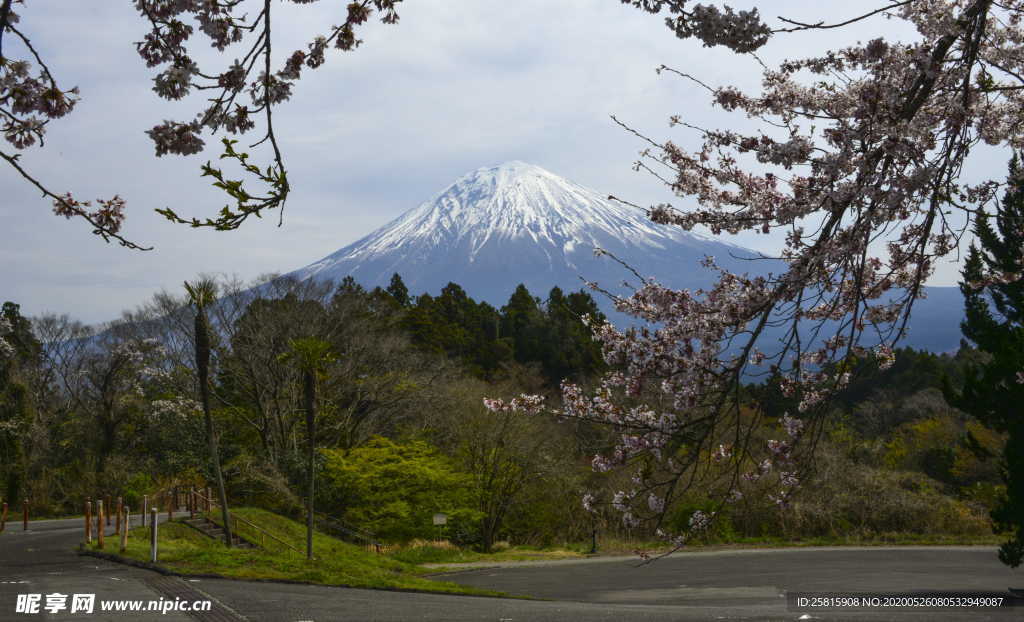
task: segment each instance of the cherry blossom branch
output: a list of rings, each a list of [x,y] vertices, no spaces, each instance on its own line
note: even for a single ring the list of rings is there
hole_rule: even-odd
[[[69,218],[80,217],[93,226],[93,233],[109,243],[111,239],[117,240],[120,245],[129,249],[145,251],[152,250],[153,247],[143,247],[121,236],[118,232],[124,219],[123,211],[124,201],[115,195],[111,200],[98,199],[101,208],[91,212],[83,209],[90,206],[90,202],[80,202],[72,198],[70,192],[60,197],[45,187],[17,163],[18,155],[10,155],[0,151],[0,157],[6,161],[25,179],[40,190],[44,196],[53,200],[55,213]]]
[[[260,11],[251,22],[234,14],[246,0],[221,1],[134,0],[137,10],[150,22],[151,30],[135,47],[148,66],[170,65],[154,78],[154,90],[163,98],[174,100],[183,98],[194,89],[220,91],[192,121],[164,121],[147,132],[154,142],[157,156],[168,154],[190,155],[201,151],[206,146],[201,136],[206,129],[211,133],[241,134],[255,127],[254,115],[262,113],[266,126],[263,138],[249,146],[255,148],[266,142],[270,144],[272,165],[263,168],[247,163],[248,154],[239,154],[227,145],[236,144],[227,135],[220,140],[226,147],[220,159],[236,160],[243,172],[266,186],[268,191],[256,198],[242,188],[242,180],[227,180],[225,172],[208,162],[202,166],[203,175],[216,178],[215,186],[224,190],[234,201],[234,205],[225,205],[214,218],[184,218],[168,207],[156,211],[173,222],[218,230],[236,230],[252,215],[259,217],[268,210],[280,209],[278,226],[283,225],[283,211],[290,189],[282,152],[274,130],[272,109],[290,99],[294,84],[300,79],[303,67],[315,69],[325,63],[325,51],[329,45],[344,51],[354,50],[362,42],[355,37],[355,28],[368,20],[373,10],[380,11],[382,23],[393,24],[399,20],[394,5],[402,0],[360,0],[349,3],[345,21],[339,26],[334,26],[327,36],[319,36],[307,45],[307,50],[298,50],[288,56],[283,69],[273,73],[271,68],[272,42],[272,0],[259,0]],[[242,59],[234,61],[224,72],[201,71],[189,55],[185,44],[195,29],[180,18],[190,13],[204,33],[219,51],[244,40],[248,34],[256,33],[254,42]],[[252,106],[235,103],[244,89],[251,96]],[[251,76],[262,57],[260,75]],[[312,0],[290,0],[294,4],[307,4]]]
[[[718,499],[710,514],[696,511],[680,534],[659,533],[676,548],[707,527],[732,497],[758,481],[782,508],[790,503],[822,433],[826,398],[851,380],[855,361],[873,356],[883,369],[894,362],[892,346],[905,336],[914,307],[937,260],[954,253],[962,232],[947,217],[947,210],[961,210],[970,219],[983,212],[1001,184],[990,180],[969,184],[960,178],[968,155],[979,143],[1024,147],[1023,96],[986,70],[988,62],[1004,67],[1003,76],[1024,75],[1024,39],[1018,14],[1002,20],[991,12],[996,5],[1020,14],[1024,2],[910,0],[891,3],[858,19],[884,12],[914,24],[921,41],[899,44],[880,39],[769,67],[762,62],[762,92],[753,96],[733,87],[714,88],[686,73],[669,70],[702,86],[721,110],[739,112],[773,129],[747,136],[731,130],[705,130],[671,116],[670,123],[698,130],[699,146],[687,150],[670,141],[654,141],[613,117],[613,121],[648,144],[633,168],[647,170],[694,206],[681,212],[664,203],[648,209],[651,221],[684,228],[707,227],[716,234],[787,227],[782,273],[758,277],[721,270],[708,258],[706,265],[719,271],[718,283],[705,290],[672,290],[637,272],[639,285],[629,297],[612,297],[616,310],[636,317],[634,326],[621,330],[607,323],[592,327],[611,370],[592,392],[564,383],[558,416],[610,424],[618,434],[614,448],[593,458],[596,471],[633,467],[632,488],[618,491],[611,502],[625,524],[661,526],[676,499],[697,488]],[[749,54],[766,39],[754,14],[738,15],[677,1],[625,0],[653,14],[667,7],[675,34]],[[765,413],[739,390],[743,379],[765,365],[784,396],[796,404],[794,415],[780,418],[788,439],[763,438]],[[756,346],[770,327],[783,332],[772,353]],[[818,127],[802,128],[803,119],[813,119]],[[801,29],[826,26],[792,22]]]
[[[10,15],[12,0],[3,0],[3,4],[0,7],[0,58],[3,58],[3,43],[4,35],[8,27],[8,16]]]
[[[863,20],[875,15],[881,13],[910,4],[916,0],[903,0],[847,20],[842,22],[827,25],[822,21],[813,24],[800,22],[795,20],[785,18],[781,16],[776,17],[782,22],[794,25],[794,28],[777,29],[772,31],[775,33],[785,33],[816,29],[831,29],[843,27]]]

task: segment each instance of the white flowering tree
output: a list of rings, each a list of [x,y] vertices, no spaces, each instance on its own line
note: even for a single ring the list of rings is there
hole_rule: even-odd
[[[133,433],[144,420],[147,400],[161,391],[166,373],[160,365],[165,353],[162,345],[151,339],[139,339],[131,334],[131,327],[123,322],[113,322],[103,326],[100,331],[84,326],[64,316],[47,315],[33,320],[33,330],[42,345],[42,356],[54,386],[64,402],[57,410],[69,421],[81,443],[92,450],[96,483],[100,490],[114,485],[112,474],[107,473],[109,460],[119,452],[128,449],[138,441]]]
[[[642,137],[650,143],[635,166],[661,179],[690,208],[661,203],[646,210],[653,221],[689,229],[702,225],[716,234],[749,231],[785,233],[782,273],[756,277],[719,270],[717,285],[703,291],[671,290],[646,277],[632,296],[614,300],[618,309],[640,319],[638,327],[623,331],[607,323],[594,327],[612,369],[593,392],[564,383],[559,415],[613,425],[620,433],[613,449],[594,458],[594,469],[633,468],[632,486],[607,499],[630,525],[649,520],[676,547],[711,521],[716,510],[695,512],[683,528],[666,529],[666,512],[689,490],[713,493],[719,510],[757,485],[784,507],[810,463],[807,459],[819,432],[822,400],[847,382],[853,359],[875,355],[885,367],[938,260],[956,252],[962,233],[977,215],[991,208],[1002,179],[963,179],[961,173],[978,144],[1020,149],[1024,99],[1024,2],[1017,0],[903,0],[841,6],[853,15],[830,22],[783,18],[769,25],[756,10],[744,11],[681,0],[621,0],[649,13],[667,13],[666,24],[678,35],[752,56],[763,69],[761,91],[748,93],[731,85],[714,85],[682,68],[661,67],[660,71],[705,90],[712,105],[758,122],[751,132],[695,126],[680,114],[669,121],[687,132],[679,142]],[[769,66],[755,54],[774,37],[883,18],[905,21],[917,34],[910,42],[878,39]],[[800,408],[772,423],[741,396],[741,382],[760,372],[775,379]],[[492,410],[540,411],[539,399],[525,396],[511,402],[490,401]],[[784,337],[766,346],[763,337],[769,327]]]

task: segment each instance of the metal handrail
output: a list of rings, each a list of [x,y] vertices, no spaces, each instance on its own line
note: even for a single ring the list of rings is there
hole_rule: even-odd
[[[322,522],[331,523],[333,527],[369,544],[373,545],[376,547],[382,546],[380,542],[376,540],[375,535],[371,532],[366,532],[350,526],[339,519],[321,512],[314,512],[314,518],[321,520]]]
[[[276,541],[282,544],[293,551],[300,554],[304,554],[303,552],[280,538],[270,533],[248,520],[235,514],[229,514],[235,522],[240,521],[251,527],[263,535],[267,536]],[[206,501],[211,507],[214,505],[220,505],[219,503],[197,491],[193,491],[197,497]]]

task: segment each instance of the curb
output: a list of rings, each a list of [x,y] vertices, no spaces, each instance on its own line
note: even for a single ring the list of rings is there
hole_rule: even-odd
[[[120,556],[116,554],[99,551],[84,550],[79,547],[77,554],[81,556],[88,556],[156,572],[162,575],[187,579],[191,578],[200,579],[215,579],[251,583],[263,583],[313,586],[323,588],[339,588],[422,594],[431,594],[447,596],[457,596],[483,598],[542,600],[526,596],[505,594],[492,595],[459,593],[410,589],[406,588],[389,588],[338,584],[328,585],[307,581],[291,579],[249,578],[231,577],[213,573],[181,573],[150,562],[144,562]]]

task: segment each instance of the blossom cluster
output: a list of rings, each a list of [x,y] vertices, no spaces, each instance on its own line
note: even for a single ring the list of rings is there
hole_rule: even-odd
[[[33,64],[27,60],[3,56],[0,60],[0,128],[7,142],[20,151],[38,143],[42,145],[46,130],[46,125],[49,120],[63,117],[71,112],[79,100],[77,87],[66,90],[60,88],[46,66],[37,59],[38,71],[33,75]],[[19,21],[18,16],[13,10],[8,13],[8,31],[25,39],[16,25]]]
[[[156,418],[168,418],[182,420],[186,420],[194,416],[200,412],[200,406],[198,402],[192,399],[178,396],[171,399],[159,400],[155,400],[150,403],[151,407],[150,416]]]
[[[61,87],[30,38],[23,31],[20,16],[12,9],[13,2],[0,3],[0,22],[4,25],[0,34],[0,41],[7,43],[0,58],[0,130],[6,142],[18,150],[44,145],[47,129],[51,121],[64,117],[73,111],[80,100],[78,87],[67,89]],[[130,248],[143,248],[118,235],[124,217],[125,201],[118,196],[105,200],[98,200],[99,206],[95,211],[86,210],[90,202],[77,202],[69,193],[62,196],[51,190],[38,180],[20,163],[18,154],[8,154],[0,149],[0,158],[6,161],[20,175],[53,201],[55,213],[68,218],[81,217],[93,227],[93,232],[109,242],[111,238]],[[19,42],[26,58],[17,58]]]
[[[97,229],[97,233],[111,233],[115,234],[120,230],[125,217],[124,211],[125,202],[120,196],[116,195],[110,199],[96,199],[97,206],[94,210],[85,209],[92,207],[92,201],[80,201],[74,198],[70,192],[53,200],[53,212],[68,219],[78,216],[85,216]]]
[[[725,6],[721,9],[713,5],[697,4],[687,9],[688,0],[620,0],[625,4],[629,4],[652,13],[658,13],[665,7],[671,16],[666,18],[665,23],[680,38],[697,38],[707,46],[721,45],[741,53],[751,52],[763,46],[771,36],[772,30],[761,20],[757,9],[736,12],[730,6]]]
[[[273,132],[268,108],[286,102],[292,95],[293,83],[300,79],[303,67],[314,69],[324,64],[324,51],[330,46],[343,50],[352,50],[361,43],[355,36],[355,28],[367,21],[374,10],[381,12],[381,22],[397,23],[396,0],[367,0],[350,2],[344,24],[332,27],[331,33],[314,37],[305,50],[296,50],[289,55],[280,71],[270,71],[272,3],[257,2],[258,11],[248,12],[250,3],[245,0],[134,0],[135,9],[149,22],[149,30],[136,45],[136,50],[148,67],[166,66],[154,77],[154,90],[160,97],[171,100],[182,99],[196,89],[219,89],[219,94],[190,121],[165,121],[146,132],[153,141],[158,156],[168,153],[186,155],[198,152],[204,147],[199,133],[206,127],[215,132],[242,133],[254,127],[253,114],[268,111],[268,132]],[[254,45],[242,59],[235,59],[221,72],[203,72],[189,52],[188,43],[196,32],[202,33],[217,50],[222,51],[251,37]],[[249,90],[251,102],[245,104],[236,101],[243,90]],[[294,4],[308,4],[312,0],[290,0]]]
[[[499,413],[509,413],[514,412],[528,414],[537,414],[544,408],[544,398],[536,395],[531,395],[523,394],[508,401],[498,399],[484,398],[483,403],[485,407],[492,412]]]
[[[10,323],[6,317],[0,316],[0,361],[13,357],[16,353],[14,348],[9,342],[6,337],[13,331]]]

